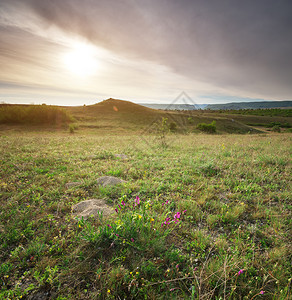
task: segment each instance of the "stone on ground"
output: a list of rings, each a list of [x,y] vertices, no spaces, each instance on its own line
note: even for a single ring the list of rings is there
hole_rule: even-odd
[[[114,213],[114,209],[105,202],[105,200],[101,199],[89,199],[91,200],[86,200],[78,203],[72,206],[72,211],[74,216],[80,218],[84,217],[82,218],[86,219],[91,216],[96,217],[101,213],[105,217],[109,216]]]
[[[109,185],[113,185],[122,184],[126,182],[126,181],[123,180],[119,178],[111,176],[104,176],[97,179],[97,184],[100,185],[105,186]]]

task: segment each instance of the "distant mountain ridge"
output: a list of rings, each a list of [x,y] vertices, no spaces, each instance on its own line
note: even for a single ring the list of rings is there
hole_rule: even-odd
[[[271,101],[251,102],[243,102],[235,103],[235,102],[223,104],[210,104],[205,107],[205,109],[216,110],[230,110],[251,109],[261,109],[282,108],[292,108],[292,101],[288,100],[286,101]]]
[[[150,108],[154,109],[167,110],[194,110],[203,109],[209,104],[166,104],[142,103],[138,103],[141,105]]]

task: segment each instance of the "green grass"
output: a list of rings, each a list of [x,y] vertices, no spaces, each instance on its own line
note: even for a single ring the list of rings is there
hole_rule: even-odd
[[[136,135],[95,135],[77,130],[75,134],[42,132],[1,132],[0,141],[0,262],[0,299],[20,299],[26,296],[37,295],[44,298],[59,299],[252,299],[290,299],[291,293],[291,135],[285,134],[253,135],[181,135],[169,134],[166,138],[166,147],[161,147],[160,141],[150,136],[146,138],[150,147]],[[103,198],[118,211],[111,219],[102,218],[75,221],[71,214],[72,205],[90,198]],[[98,188],[95,183],[98,176],[113,175],[128,181],[124,186]],[[78,180],[83,184],[66,190],[64,184]],[[122,160],[113,155],[120,153],[126,154],[128,159]]]
[[[0,104],[0,124],[15,124],[46,125],[56,125],[60,126],[65,124],[65,125],[72,121],[72,117],[63,109],[59,107],[55,106],[41,105],[18,105],[4,104]]]

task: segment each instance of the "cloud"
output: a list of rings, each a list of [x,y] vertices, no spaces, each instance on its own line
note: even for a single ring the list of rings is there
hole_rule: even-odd
[[[30,0],[7,0],[1,2],[2,14],[10,15],[16,20],[28,15],[33,16],[31,23],[26,26],[32,28],[39,26],[44,32],[53,28],[58,28],[67,34],[79,36],[130,60],[145,61],[164,66],[174,73],[185,77],[194,82],[203,82],[211,85],[216,89],[223,89],[234,95],[261,97],[271,99],[280,99],[291,98],[292,90],[292,61],[290,57],[292,52],[291,25],[292,2],[288,0],[260,0],[256,1],[246,0],[208,0],[184,0],[178,1],[172,0],[150,1],[134,0],[96,0],[50,0],[46,1]],[[33,22],[38,22],[34,27]]]

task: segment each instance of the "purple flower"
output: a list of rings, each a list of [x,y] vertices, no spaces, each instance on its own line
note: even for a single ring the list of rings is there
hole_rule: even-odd
[[[131,238],[131,241],[134,242],[134,240],[135,239]]]
[[[179,213],[178,211],[174,216],[174,220],[177,219],[179,219],[181,215],[180,211]]]
[[[263,289],[261,292],[260,290],[260,294],[263,295],[264,293]]]
[[[109,224],[106,225],[110,228],[111,228],[113,227]]]
[[[121,206],[119,205],[118,206],[121,210]]]
[[[168,225],[169,224],[170,224],[169,220],[170,222],[170,218],[166,218],[166,219],[162,224]]]
[[[114,234],[118,237],[119,237],[119,234]]]
[[[241,269],[238,271],[238,275],[242,274],[244,271],[244,269]]]
[[[140,199],[137,195],[135,201],[134,199],[135,205],[133,206],[136,206],[140,204]]]
[[[183,213],[186,213],[187,210],[184,210]]]
[[[168,200],[164,203],[167,204],[169,203],[169,200]]]
[[[116,207],[115,209],[116,213],[118,213],[118,209]]]
[[[125,206],[125,204],[124,199],[121,203],[121,205]]]

